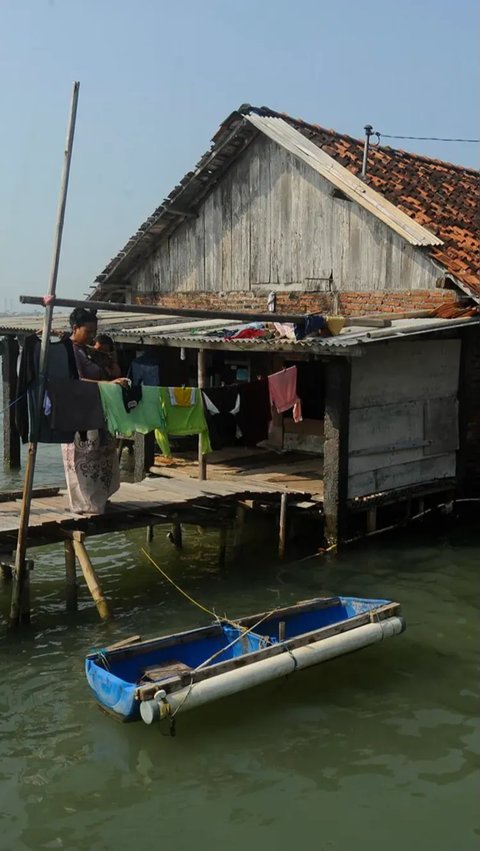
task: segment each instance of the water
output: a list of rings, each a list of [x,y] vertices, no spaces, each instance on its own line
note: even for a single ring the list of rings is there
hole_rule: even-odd
[[[205,617],[165,583],[139,552],[145,533],[116,534],[88,541],[90,550],[117,615],[113,625],[100,625],[90,597],[82,585],[79,614],[67,617],[63,605],[63,556],[58,546],[37,551],[32,587],[34,612],[31,630],[8,636],[5,627],[10,589],[0,587],[0,663],[3,676],[0,702],[0,848],[18,851],[49,849],[104,851],[166,846],[172,851],[189,851],[194,848],[281,851],[301,846],[321,851],[406,851],[470,851],[479,847],[477,793],[479,788],[478,657],[478,537],[464,529],[385,540],[339,557],[278,566],[266,523],[249,530],[254,545],[244,563],[221,575],[216,566],[216,535],[188,529],[182,554],[173,550],[160,529],[153,545],[154,557],[196,598],[233,617],[331,591],[400,600],[409,626],[404,635],[309,671],[179,717],[176,739],[161,726],[122,725],[101,714],[90,697],[83,674],[83,657],[89,649],[137,632],[147,636],[205,623]],[[53,483],[63,480],[57,447],[40,447],[38,482]],[[3,477],[2,487],[17,486],[18,476]]]

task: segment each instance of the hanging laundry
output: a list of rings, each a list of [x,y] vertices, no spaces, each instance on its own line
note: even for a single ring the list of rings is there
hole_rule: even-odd
[[[159,386],[161,382],[160,377],[160,369],[158,357],[148,352],[144,352],[132,361],[128,372],[128,376],[132,381],[133,385]]]
[[[84,432],[100,429],[105,429],[105,419],[102,407],[97,383],[79,380],[58,379],[48,381],[48,391],[52,405],[51,424],[53,429],[65,432]]]
[[[294,325],[295,340],[301,340],[308,336],[316,336],[327,328],[327,324],[324,316],[320,315],[307,315],[303,322]]]
[[[39,337],[35,334],[24,337],[18,362],[17,399],[15,406],[15,422],[23,443],[33,438],[37,418],[37,405],[39,382],[39,359],[41,343]],[[73,354],[72,343],[69,337],[65,335],[60,342],[49,342],[47,358],[47,378],[71,379],[78,378],[78,374]],[[52,427],[51,418],[51,412],[47,414],[44,407],[40,414],[38,441],[42,443],[63,443],[73,439],[73,432],[67,432],[61,433]]]
[[[244,339],[251,339],[268,336],[269,334],[268,330],[264,326],[260,328],[248,326],[237,331],[228,338],[233,340]]]
[[[168,390],[170,398],[170,402],[172,406],[189,407],[194,406],[196,401],[197,393],[198,388],[192,387],[169,387]]]
[[[293,418],[295,422],[300,422],[302,418],[301,402],[297,394],[297,369],[295,365],[274,374],[268,376],[268,381],[271,404],[275,406],[278,413],[282,413],[293,408]]]
[[[240,397],[238,385],[211,388],[203,390],[205,414],[212,449],[216,450],[235,445],[242,435],[237,419],[240,409]]]
[[[237,419],[243,438],[244,445],[253,446],[267,439],[271,417],[271,410],[268,381],[264,378],[244,384],[238,385],[240,400],[240,409]]]
[[[197,388],[175,388],[161,387],[160,394],[165,423],[165,430],[158,429],[155,433],[156,440],[164,455],[171,456],[168,435],[180,437],[199,434],[201,438],[201,450],[204,455],[212,450],[203,405],[202,395]],[[186,395],[174,392],[181,391],[195,390],[190,396],[192,404],[188,406],[178,404],[178,398],[185,399]],[[176,401],[172,405],[172,398]]]
[[[296,340],[295,331],[295,327],[293,323],[274,323],[275,330],[280,337],[292,340]]]
[[[165,420],[159,388],[143,385],[142,394],[137,406],[128,412],[125,407],[121,385],[107,382],[98,382],[98,388],[107,427],[111,434],[120,434],[126,437],[131,437],[135,432],[146,434],[156,429],[165,432]]]
[[[142,387],[129,385],[125,387],[123,386],[121,387],[122,391],[123,402],[125,409],[127,413],[131,413],[132,410],[137,407],[140,402],[142,398]]]

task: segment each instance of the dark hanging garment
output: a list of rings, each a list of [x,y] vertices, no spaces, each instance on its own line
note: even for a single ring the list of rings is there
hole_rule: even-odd
[[[31,335],[25,338],[20,357],[18,373],[17,397],[21,397],[17,404],[15,412],[17,427],[24,443],[33,438],[37,413],[36,409],[39,384],[39,363],[41,343],[38,335]],[[49,343],[47,362],[47,379],[60,379],[79,378],[74,361],[71,340],[66,335],[61,341]],[[52,428],[51,417],[51,403],[46,392],[43,408],[40,414],[38,441],[42,443],[64,443],[73,441],[73,431],[59,431]]]
[[[203,389],[204,408],[212,449],[217,450],[229,446],[237,445],[241,436],[237,419],[240,408],[239,385]]]
[[[137,386],[123,387],[121,388],[122,392],[123,403],[126,411],[128,413],[137,408],[142,399],[142,389],[141,385]]]
[[[134,386],[142,385],[149,386],[161,386],[160,377],[160,371],[158,358],[146,352],[136,358],[131,364],[127,375],[131,379]]]
[[[78,381],[66,379],[57,379],[48,381],[48,392],[52,406],[50,422],[53,430],[57,431],[74,433],[105,429],[105,420],[97,383],[86,381]]]
[[[16,399],[14,411],[16,427],[23,443],[27,443],[29,438],[29,409],[27,395],[28,387],[35,378],[35,360],[34,356],[36,348],[40,345],[39,338],[34,333],[23,338],[23,341],[19,338],[20,352],[18,362],[18,373],[16,391]]]
[[[244,445],[253,446],[267,439],[271,417],[271,408],[269,395],[268,382],[265,378],[237,386],[240,396],[240,410],[238,416],[238,424],[242,433]]]

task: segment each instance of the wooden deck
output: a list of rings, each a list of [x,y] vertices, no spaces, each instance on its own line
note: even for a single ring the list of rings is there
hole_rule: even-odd
[[[246,449],[239,448],[217,451],[208,456],[207,476],[209,485],[233,480],[238,488],[239,480],[245,487],[249,486],[292,493],[300,491],[308,493],[310,498],[316,502],[323,502],[323,460],[321,456],[295,452],[282,453],[260,449]],[[199,473],[195,454],[183,452],[181,456],[170,458],[160,456],[156,457],[154,466],[149,469],[152,474],[167,479],[195,479]]]
[[[32,502],[28,534],[28,546],[36,546],[63,541],[73,531],[82,531],[88,537],[115,531],[167,523],[171,521],[221,526],[222,519],[241,501],[264,501],[278,503],[282,493],[288,492],[288,499],[293,503],[310,498],[309,492],[299,488],[293,489],[288,485],[260,483],[240,478],[226,480],[201,482],[185,476],[173,478],[149,478],[134,484],[122,483],[119,490],[112,498],[104,515],[78,515],[70,513],[66,493],[58,488],[36,490]],[[15,546],[19,523],[21,494],[16,492],[7,500],[8,494],[0,495],[0,553],[11,553]]]

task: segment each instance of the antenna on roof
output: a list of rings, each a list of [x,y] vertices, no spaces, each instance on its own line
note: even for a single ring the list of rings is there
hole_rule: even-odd
[[[367,173],[368,155],[370,144],[370,138],[374,133],[372,125],[368,124],[364,126],[365,132],[365,141],[364,146],[362,167],[361,174],[361,178],[365,179]]]

